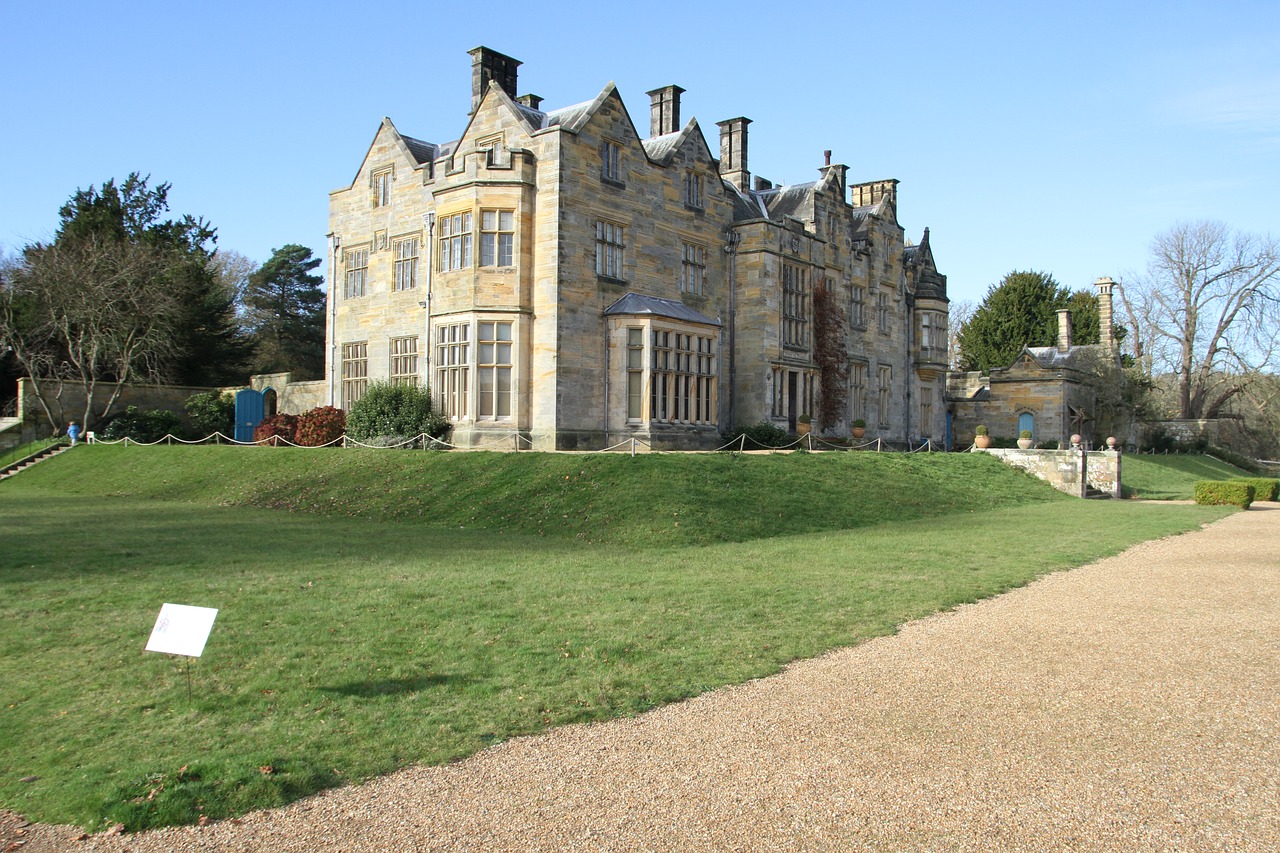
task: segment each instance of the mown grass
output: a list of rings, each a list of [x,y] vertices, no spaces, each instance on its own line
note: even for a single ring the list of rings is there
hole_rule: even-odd
[[[909,619],[1001,592],[1042,574],[1117,552],[1133,542],[1187,530],[1228,513],[1221,508],[1070,501],[985,457],[667,456],[650,458],[406,453],[310,455],[209,448],[153,451],[94,447],[65,454],[0,486],[0,804],[39,820],[97,826],[121,820],[131,829],[236,814],[412,764],[450,761],[504,739],[567,723],[613,718],[777,671],[786,662],[887,633]],[[187,699],[186,660],[141,652],[161,602],[220,608],[205,656],[192,664],[192,697]],[[582,536],[591,515],[615,507],[599,535]],[[324,482],[338,500],[299,497]],[[466,509],[448,506],[449,483]],[[385,521],[393,506],[414,510]],[[503,503],[523,500],[523,517]]]
[[[1152,500],[1193,500],[1195,483],[1204,480],[1222,480],[1253,476],[1246,471],[1206,455],[1145,455],[1129,454],[1122,457],[1122,477],[1126,496]]]

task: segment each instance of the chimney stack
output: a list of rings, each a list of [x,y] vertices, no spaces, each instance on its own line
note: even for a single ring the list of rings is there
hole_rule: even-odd
[[[746,192],[750,188],[751,176],[748,170],[748,126],[752,121],[744,117],[738,117],[716,123],[720,130],[720,176],[734,185],[742,192]]]
[[[1058,333],[1057,350],[1061,353],[1066,353],[1071,348],[1071,326],[1070,313],[1069,309],[1061,309],[1057,311],[1058,321]]]
[[[1115,342],[1113,332],[1113,289],[1116,284],[1110,277],[1100,277],[1093,283],[1098,290],[1100,343],[1107,351],[1115,351]]]
[[[470,114],[474,114],[487,90],[490,81],[496,81],[506,94],[512,98],[516,98],[518,68],[522,62],[482,46],[468,51],[473,60],[472,71],[472,97]]]
[[[541,104],[544,99],[540,96],[533,94],[525,94],[516,99],[518,103],[533,110],[540,111]]]
[[[680,125],[680,96],[685,90],[674,84],[645,93],[651,97],[651,123],[650,136],[655,137],[672,133],[678,130]]]

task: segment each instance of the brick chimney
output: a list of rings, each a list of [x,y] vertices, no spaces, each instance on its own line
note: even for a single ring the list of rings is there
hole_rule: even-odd
[[[1056,312],[1058,319],[1058,331],[1057,350],[1062,353],[1069,351],[1071,344],[1071,335],[1072,331],[1071,326],[1070,313],[1069,309],[1061,309]]]
[[[675,85],[669,85],[646,93],[651,97],[651,121],[650,136],[655,137],[675,132],[680,129],[680,96],[685,90]]]
[[[1110,277],[1100,277],[1093,283],[1098,290],[1100,343],[1107,351],[1115,351],[1115,342],[1113,332],[1113,289],[1116,284]]]
[[[503,90],[512,98],[516,98],[518,67],[523,63],[513,58],[482,46],[473,49],[468,52],[472,59],[472,94],[470,114],[474,114],[491,80],[496,81]]]
[[[722,178],[735,185],[740,191],[745,192],[750,188],[751,176],[748,170],[748,126],[752,121],[744,117],[738,117],[716,123],[720,130],[720,173]]]

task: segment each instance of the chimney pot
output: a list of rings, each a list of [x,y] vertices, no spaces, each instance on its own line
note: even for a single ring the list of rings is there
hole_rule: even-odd
[[[477,109],[487,89],[490,81],[496,81],[506,94],[514,99],[516,95],[518,67],[523,63],[513,58],[481,46],[468,51],[472,58],[472,94],[471,115]]]
[[[651,97],[651,123],[650,136],[654,137],[669,134],[679,129],[680,121],[680,96],[685,90],[675,85],[669,85],[646,93]]]

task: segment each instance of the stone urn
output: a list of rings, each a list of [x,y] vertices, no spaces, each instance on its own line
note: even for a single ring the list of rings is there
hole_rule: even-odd
[[[1017,446],[1021,449],[1031,449],[1033,445],[1033,439],[1027,438],[1019,438],[1017,441]]]

